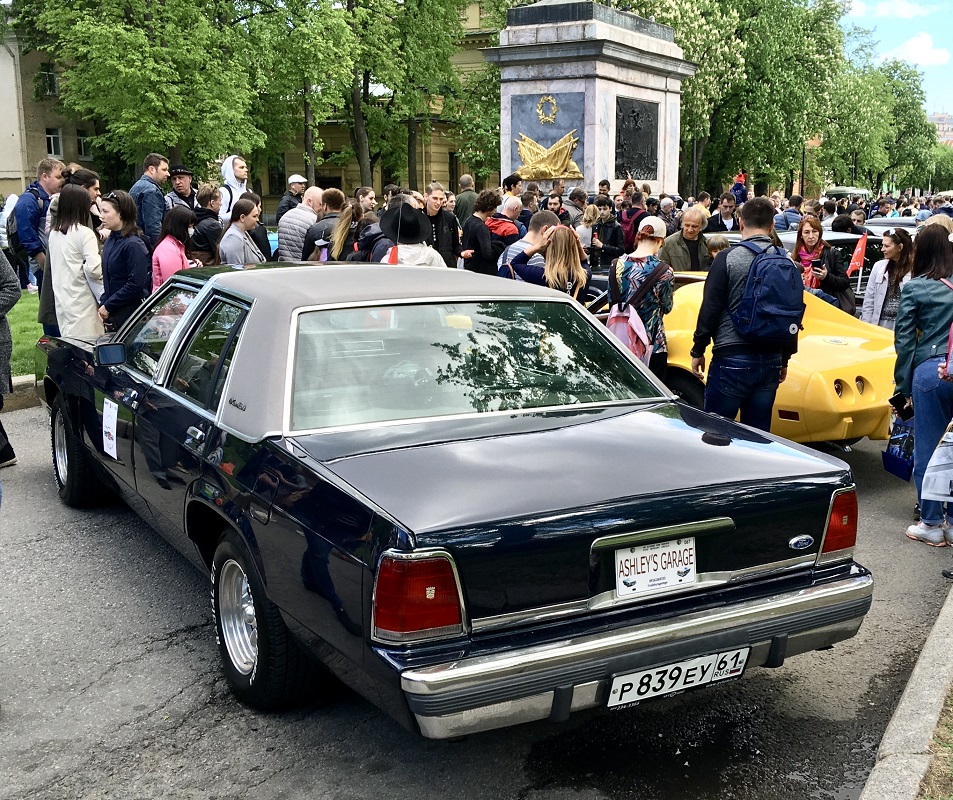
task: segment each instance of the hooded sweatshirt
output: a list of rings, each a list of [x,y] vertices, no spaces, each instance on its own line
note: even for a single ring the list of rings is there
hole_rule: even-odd
[[[221,167],[221,172],[224,184],[220,191],[222,201],[219,216],[224,224],[230,221],[232,206],[247,189],[247,181],[239,181],[235,178],[233,163],[236,158],[242,158],[237,155],[230,155],[224,161]]]

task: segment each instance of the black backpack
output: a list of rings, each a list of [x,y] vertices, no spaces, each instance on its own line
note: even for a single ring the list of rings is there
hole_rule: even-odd
[[[753,242],[743,241],[734,246],[746,248],[754,255],[739,304],[730,314],[737,333],[746,340],[783,344],[790,342],[798,333],[805,310],[804,296],[804,285],[798,268],[781,247],[770,245],[763,249]]]
[[[28,253],[21,243],[18,234],[15,206],[8,215],[6,221],[6,231],[8,248],[17,261],[25,261],[28,257]],[[38,191],[35,187],[29,187],[26,191],[34,196],[37,200],[41,214],[41,219],[44,212],[44,203]]]

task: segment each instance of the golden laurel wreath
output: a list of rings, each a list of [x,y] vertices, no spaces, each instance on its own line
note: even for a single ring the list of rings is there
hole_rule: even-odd
[[[546,95],[541,97],[537,105],[536,109],[540,122],[544,124],[554,124],[558,108],[554,97],[550,95]],[[547,104],[551,107],[547,114],[544,110]]]

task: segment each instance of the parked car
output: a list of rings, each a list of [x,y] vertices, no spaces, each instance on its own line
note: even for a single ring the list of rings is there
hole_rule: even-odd
[[[889,437],[890,411],[888,399],[894,392],[893,372],[895,361],[892,331],[870,325],[813,296],[805,294],[806,311],[796,353],[790,360],[786,381],[779,386],[770,432],[799,443],[830,441],[849,445],[864,437],[881,440]],[[677,273],[673,311],[663,319],[670,353],[666,385],[685,401],[701,409],[704,402],[704,383],[692,374],[690,353],[707,272]],[[865,268],[853,282],[859,304],[862,300],[871,265],[882,257],[879,236],[869,236],[865,252]],[[840,250],[846,267],[860,236],[852,234],[826,233],[824,238]],[[600,293],[587,306],[602,320],[608,315],[606,292]],[[788,249],[793,250],[796,232],[783,232],[778,236]],[[733,242],[741,238],[738,234],[727,234]]]
[[[213,616],[224,673],[238,698],[258,709],[282,708],[323,687],[318,663],[412,730],[432,738],[446,738],[541,719],[559,721],[585,708],[613,709],[738,678],[754,667],[780,667],[789,657],[844,641],[856,633],[871,603],[873,577],[853,559],[858,509],[853,477],[845,463],[678,403],[597,321],[564,293],[469,272],[394,266],[322,265],[179,271],[118,332],[95,343],[44,336],[38,344],[38,392],[50,412],[54,474],[61,499],[70,506],[88,505],[105,491],[118,492],[197,567],[210,575]]]

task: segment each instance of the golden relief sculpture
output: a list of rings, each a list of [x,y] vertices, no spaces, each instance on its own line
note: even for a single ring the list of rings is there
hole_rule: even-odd
[[[578,144],[579,140],[574,129],[549,147],[545,147],[524,134],[520,133],[520,139],[516,140],[519,156],[523,164],[515,171],[523,180],[547,180],[555,178],[564,178],[575,179],[584,177],[576,164],[572,159],[572,155]]]
[[[559,110],[555,99],[552,95],[546,95],[541,97],[537,105],[536,109],[539,120],[541,124],[554,124],[558,110]]]

